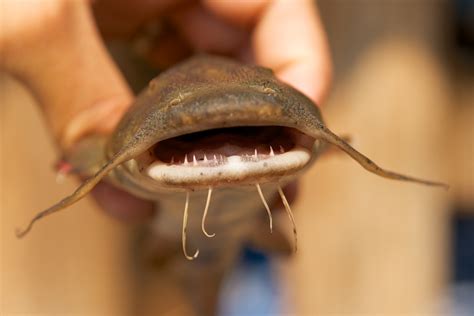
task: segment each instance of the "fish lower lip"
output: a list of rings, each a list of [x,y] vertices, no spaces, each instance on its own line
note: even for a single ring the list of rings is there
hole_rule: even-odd
[[[311,152],[307,149],[303,147],[297,147],[287,152],[276,155],[271,155],[241,156],[235,155],[227,157],[221,160],[210,160],[197,162],[196,160],[177,165],[169,164],[160,161],[156,161],[149,166],[145,171],[148,176],[156,181],[170,185],[184,186],[191,185],[202,187],[225,185],[231,183],[238,183],[240,184],[271,181],[285,175],[290,175],[301,169],[309,163],[311,159]]]

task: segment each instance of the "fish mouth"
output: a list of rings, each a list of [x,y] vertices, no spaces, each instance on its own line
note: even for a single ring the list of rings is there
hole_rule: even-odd
[[[158,183],[168,187],[192,189],[271,182],[276,182],[295,175],[309,164],[313,158],[313,147],[316,140],[293,128],[282,126],[239,126],[212,129],[189,133],[160,141],[136,158],[137,166],[140,173]]]

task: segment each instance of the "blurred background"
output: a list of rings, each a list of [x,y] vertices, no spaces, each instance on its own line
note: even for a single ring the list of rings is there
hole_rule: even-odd
[[[300,235],[299,252],[289,259],[271,258],[247,252],[238,268],[225,284],[220,315],[335,315],[339,314],[380,315],[474,314],[474,1],[470,0],[350,0],[323,0],[318,4],[329,38],[335,69],[335,79],[331,94],[323,109],[327,124],[337,133],[351,135],[355,147],[389,169],[450,183],[450,191],[384,180],[366,172],[343,154],[322,159],[302,179],[300,196],[294,207]],[[74,190],[76,182],[70,178],[60,185],[56,184],[53,166],[58,155],[32,96],[12,78],[2,74],[0,78],[1,160],[0,314],[5,315],[27,314],[44,315],[129,315],[187,315],[191,314],[173,280],[163,276],[136,282],[130,253],[132,228],[107,218],[89,198],[46,220],[28,239],[17,241],[13,233],[14,228],[22,224],[36,211]],[[113,43],[112,50],[119,52],[121,43]],[[282,225],[289,226],[282,217]]]

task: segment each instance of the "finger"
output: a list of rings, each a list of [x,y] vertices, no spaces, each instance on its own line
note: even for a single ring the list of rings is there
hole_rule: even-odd
[[[10,27],[7,20],[7,38],[22,38],[22,40],[6,41],[3,66],[25,82],[39,100],[48,122],[61,147],[66,150],[87,133],[109,133],[115,126],[125,110],[132,101],[132,96],[121,75],[107,53],[94,25],[87,2],[83,1],[49,0],[38,5],[36,14],[42,18],[16,22],[29,27],[21,29]],[[18,1],[15,8],[18,12],[29,11],[32,2]],[[43,10],[45,2],[49,10]]]
[[[188,0],[161,0],[157,1],[143,0],[137,0],[133,1],[127,0],[101,0],[92,2],[95,17],[97,18],[97,22],[102,34],[107,38],[130,38],[142,29],[147,23],[160,17],[168,13],[172,10],[180,6]]]
[[[216,0],[205,0],[206,7],[220,17],[241,25],[255,24],[252,37],[252,49],[254,61],[258,64],[268,67],[274,70],[279,78],[295,87],[307,95],[317,103],[321,103],[329,90],[332,74],[331,62],[326,38],[319,15],[313,1],[309,0],[300,0],[290,1],[282,0],[250,2],[243,6],[235,2],[224,2]]]
[[[253,38],[254,53],[257,63],[274,69],[279,78],[291,84],[318,103],[322,102],[328,91],[331,78],[331,65],[328,46],[323,28],[320,19],[313,1],[307,0],[292,1],[274,0],[266,9],[257,23]]]
[[[233,25],[204,8],[201,4],[197,3],[178,10],[172,16],[172,20],[180,32],[195,50],[199,52],[209,52],[221,54],[229,54],[238,51],[247,38],[247,33],[243,30]]]
[[[0,38],[4,54],[0,65],[21,79],[33,92],[38,99],[51,129],[63,151],[71,150],[82,136],[92,133],[110,133],[132,101],[132,96],[120,73],[109,57],[98,35],[86,2],[82,1],[55,0],[35,1],[17,1],[11,0],[6,7],[6,15],[13,18],[6,20]],[[99,184],[93,195],[97,197],[99,203],[108,213],[125,220],[137,220],[145,217],[152,212],[150,204],[104,184]]]
[[[218,16],[235,25],[243,27],[248,27],[255,23],[265,9],[271,2],[271,0],[263,0],[241,1],[237,3],[232,1],[212,0],[202,0],[204,7],[208,9],[212,12]]]
[[[151,218],[154,213],[153,202],[142,200],[109,184],[101,182],[95,187],[91,193],[94,197],[100,207],[106,211],[106,213],[117,219],[130,223],[137,223],[145,221]]]

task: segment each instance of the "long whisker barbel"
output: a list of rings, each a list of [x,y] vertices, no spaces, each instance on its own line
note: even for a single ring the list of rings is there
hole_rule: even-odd
[[[215,236],[215,233],[211,234],[208,233],[205,228],[205,222],[207,215],[210,203],[212,192],[213,191],[212,187],[209,187],[206,203],[202,220],[201,227],[203,232],[206,236],[211,238]]]
[[[186,193],[186,198],[184,212],[183,218],[182,235],[182,244],[183,252],[185,256],[188,260],[194,260],[199,254],[199,250],[198,248],[193,256],[189,256],[187,253],[186,248],[186,234],[187,222],[188,214],[189,202],[190,194],[188,190]]]
[[[273,231],[273,221],[271,211],[266,201],[260,186],[257,182],[256,187],[258,192],[263,204],[264,204],[266,210],[268,215],[269,219],[270,232],[272,233]]]
[[[297,249],[297,232],[296,225],[292,211],[288,202],[280,185],[278,185],[278,191],[282,201],[284,205],[288,215],[292,223],[293,227],[293,231],[295,246],[294,244],[295,250],[296,253]]]

